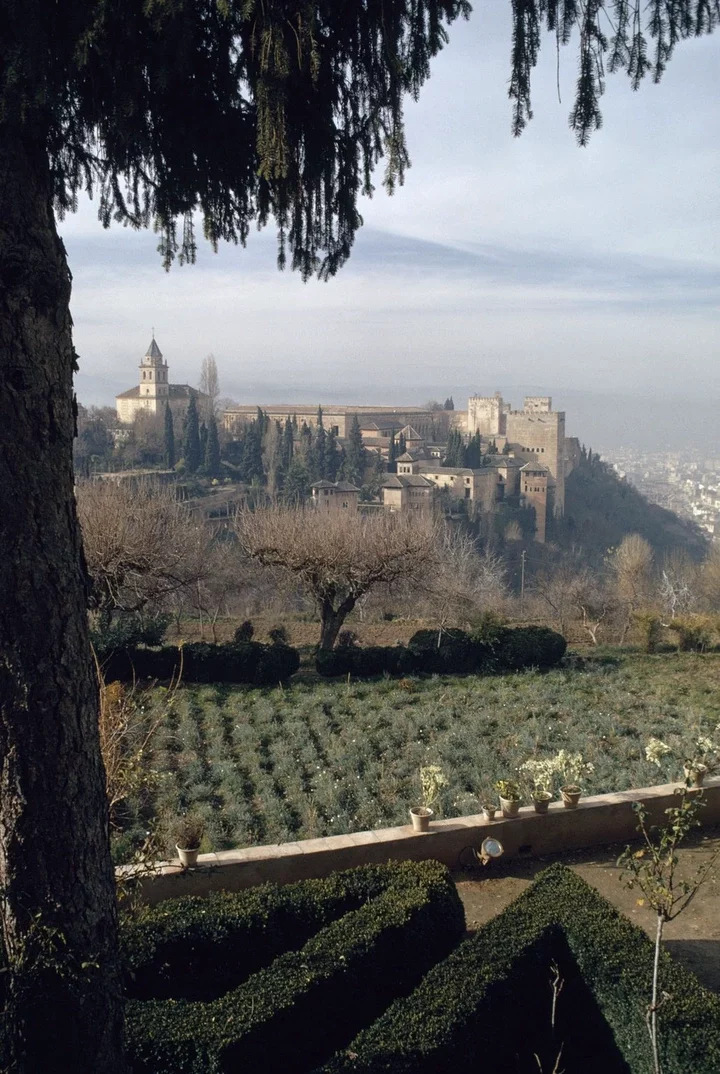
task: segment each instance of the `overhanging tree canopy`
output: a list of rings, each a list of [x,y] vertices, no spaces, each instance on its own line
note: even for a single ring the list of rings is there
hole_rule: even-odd
[[[402,182],[408,159],[403,130],[403,96],[417,95],[451,22],[471,11],[466,0],[62,0],[0,0],[0,430],[0,859],[2,936],[10,964],[5,1001],[6,1053],[0,1064],[13,1072],[122,1071],[120,982],[116,957],[114,896],[97,728],[97,688],[89,652],[86,613],[87,581],[74,508],[72,464],[74,354],[69,310],[70,276],[52,213],[73,209],[83,188],[98,197],[101,222],[157,227],[164,264],[195,258],[194,220],[198,214],[208,240],[244,241],[251,223],[277,220],[281,266],[287,256],[304,277],[332,275],[348,256],[360,221],[356,198],[372,190],[372,167],[385,155],[387,188]],[[511,0],[514,18],[511,89],[516,134],[530,117],[530,78],[544,26],[561,45],[578,29],[580,78],[571,123],[581,144],[599,124],[604,67],[626,70],[636,85],[647,73],[659,78],[678,40],[714,30],[720,16],[719,0]]]

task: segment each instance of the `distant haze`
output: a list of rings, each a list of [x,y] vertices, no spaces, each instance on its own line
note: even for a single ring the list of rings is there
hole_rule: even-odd
[[[553,42],[547,39],[533,94],[535,118],[523,138],[512,140],[506,91],[510,48],[509,2],[478,9],[468,24],[458,24],[417,104],[407,104],[408,141],[413,164],[404,187],[391,199],[381,191],[360,207],[365,221],[349,264],[330,283],[303,283],[291,272],[277,273],[273,232],[252,235],[247,250],[224,246],[216,256],[201,242],[198,266],[161,272],[154,234],[118,228],[103,232],[89,203],[60,224],[74,277],[72,308],[81,369],[76,385],[81,402],[111,404],[115,393],[136,384],[136,369],[154,326],[173,381],[197,383],[202,358],[212,351],[219,365],[222,393],[243,402],[419,403],[451,394],[463,409],[470,391],[501,391],[517,406],[524,391],[551,394],[568,415],[568,431],[599,448],[628,444],[658,450],[690,443],[719,450],[716,414],[720,397],[720,202],[716,196],[720,161],[720,35],[680,44],[660,86],[645,85],[634,95],[623,77],[610,76],[603,108],[605,125],[585,151],[577,149],[566,123],[576,76],[574,51],[564,56],[559,69],[563,103],[558,105]]]

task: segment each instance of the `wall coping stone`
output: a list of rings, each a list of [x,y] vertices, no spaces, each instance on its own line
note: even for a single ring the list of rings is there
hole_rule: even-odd
[[[433,821],[427,833],[415,833],[410,823],[402,826],[285,843],[250,847],[200,855],[196,868],[185,869],[176,862],[157,862],[153,875],[140,878],[141,899],[150,904],[186,894],[203,895],[215,890],[236,891],[268,882],[281,883],[325,876],[336,870],[395,860],[438,860],[452,868],[459,868],[462,852],[479,846],[486,837],[496,838],[503,844],[505,858],[541,856],[608,844],[634,841],[637,836],[637,818],[632,805],[643,803],[652,824],[662,820],[663,811],[673,804],[679,783],[674,783],[582,798],[576,809],[566,809],[561,801],[551,801],[547,815],[537,815],[532,807],[521,807],[517,818],[497,817],[491,821],[481,814]],[[720,777],[706,778],[704,789],[705,807],[701,814],[703,826],[720,824]],[[131,876],[136,867],[122,866],[115,872]]]

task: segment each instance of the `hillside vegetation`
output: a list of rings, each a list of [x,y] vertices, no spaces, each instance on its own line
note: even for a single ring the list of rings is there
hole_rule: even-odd
[[[652,504],[633,486],[619,477],[612,467],[597,456],[588,453],[566,481],[565,517],[555,523],[553,538],[562,548],[579,547],[583,550],[583,557],[589,563],[598,562],[610,548],[617,547],[625,536],[632,533],[638,534],[647,540],[655,552],[660,554],[673,550],[683,550],[694,560],[701,560],[707,551],[707,541],[700,529],[692,522],[682,519],[672,512]]]

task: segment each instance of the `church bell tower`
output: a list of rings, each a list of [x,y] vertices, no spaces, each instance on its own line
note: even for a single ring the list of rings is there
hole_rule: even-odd
[[[163,413],[165,404],[169,400],[168,367],[153,335],[151,343],[139,367],[140,373],[139,385],[141,406],[152,413]]]

